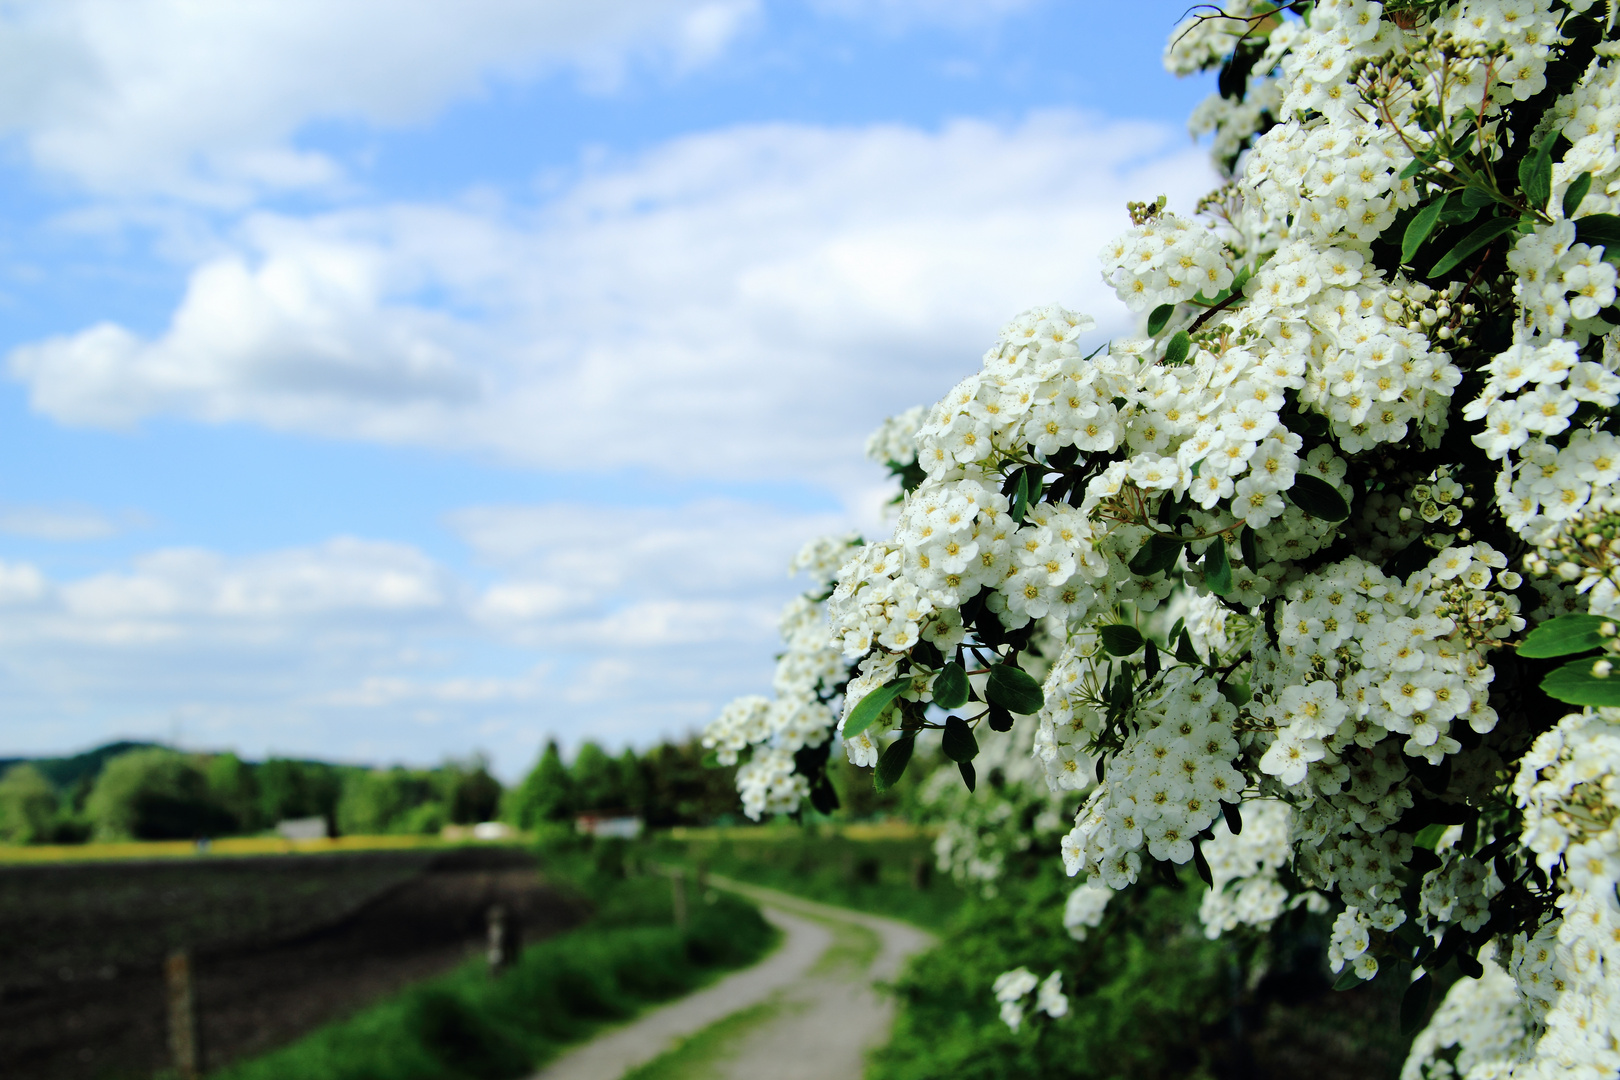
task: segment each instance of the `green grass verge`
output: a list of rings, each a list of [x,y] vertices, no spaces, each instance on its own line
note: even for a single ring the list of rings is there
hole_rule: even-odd
[[[716,1067],[730,1057],[746,1037],[777,1018],[787,1006],[778,996],[727,1016],[679,1042],[674,1048],[652,1061],[625,1074],[622,1080],[704,1080],[715,1075]]]
[[[475,961],[263,1057],[231,1066],[214,1075],[220,1080],[502,1080],[523,1076],[570,1044],[582,1041],[607,1025],[625,1021],[650,1004],[680,996],[710,981],[721,972],[757,960],[778,938],[753,905],[729,894],[693,903],[686,931],[673,928],[670,889],[666,880],[641,878],[593,885],[597,916],[585,927],[533,945],[500,978],[492,978]]]
[[[966,895],[951,881],[933,873],[932,842],[926,837],[858,839],[792,827],[789,835],[769,842],[720,838],[678,840],[665,836],[652,839],[647,850],[652,859],[694,867],[700,865],[715,873],[828,904],[900,919],[934,931],[941,930],[960,907]]]

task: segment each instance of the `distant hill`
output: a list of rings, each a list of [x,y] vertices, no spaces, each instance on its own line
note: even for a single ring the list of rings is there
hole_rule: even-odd
[[[64,790],[74,788],[83,780],[93,781],[108,761],[129,751],[163,745],[151,742],[123,740],[107,744],[69,757],[22,758],[0,758],[0,776],[13,765],[25,762],[33,765],[57,787]]]

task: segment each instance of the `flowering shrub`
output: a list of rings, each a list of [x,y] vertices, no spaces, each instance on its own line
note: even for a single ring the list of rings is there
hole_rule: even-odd
[[[1345,986],[1389,970],[1409,983],[1401,1020],[1414,1029],[1428,1017],[1433,973],[1462,974],[1407,1062],[1407,1076],[1620,1074],[1620,786],[1620,680],[1611,676],[1620,606],[1619,332],[1620,58],[1614,7],[1585,0],[1340,0],[1282,5],[1244,1],[1177,27],[1165,60],[1177,72],[1219,67],[1219,94],[1193,116],[1231,180],[1184,215],[1158,201],[1130,204],[1131,228],[1101,252],[1104,276],[1147,331],[1087,352],[1090,316],[1050,306],[1011,321],[974,373],[927,411],[895,420],[872,443],[905,488],[892,537],[852,548],[833,578],[834,544],[804,557],[823,572],[792,628],[775,704],[756,703],[710,730],[722,754],[754,746],[743,794],[751,812],[790,809],[823,789],[827,726],[789,720],[800,709],[838,718],[845,752],[886,786],[906,770],[918,733],[935,729],[971,791],[980,743],[1032,716],[1023,736],[1053,790],[1085,794],[1061,851],[1066,870],[1110,891],[1190,863],[1211,887],[1201,913],[1208,932],[1268,923],[1294,904],[1336,911],[1329,957]],[[1022,1023],[1032,974],[1013,972],[997,994]],[[1088,927],[1098,897],[1075,901],[1075,930]],[[823,601],[831,629],[810,625]]]

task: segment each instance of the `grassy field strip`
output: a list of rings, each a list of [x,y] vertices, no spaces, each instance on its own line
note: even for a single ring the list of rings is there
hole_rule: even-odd
[[[60,845],[0,845],[0,864],[257,855],[444,848],[481,844],[509,845],[526,843],[533,838],[521,834],[500,840],[480,841],[460,837],[448,838],[436,835],[390,834],[382,835],[351,835],[327,839],[289,840],[274,836],[232,837],[212,840],[204,852],[192,841],[130,841]],[[666,830],[670,839],[710,841],[735,840],[767,842],[800,838],[804,831],[756,827],[734,828],[695,828],[677,827]],[[831,831],[852,840],[894,840],[931,835],[931,831],[903,822],[880,822],[828,827]]]
[[[143,841],[65,845],[0,846],[0,863],[36,863],[167,858],[205,858],[213,856],[242,856],[276,854],[301,854],[460,847],[472,845],[509,846],[525,842],[523,837],[515,837],[497,841],[447,840],[437,836],[417,835],[354,835],[328,839],[289,840],[278,837],[237,837],[211,841],[205,853],[193,841]]]
[[[756,1031],[777,1020],[787,1006],[779,992],[765,1002],[740,1010],[683,1039],[672,1049],[650,1062],[625,1073],[621,1080],[709,1080],[714,1077],[716,1068],[733,1056],[743,1041]]]
[[[708,841],[737,840],[767,842],[797,840],[803,837],[808,827],[795,826],[788,828],[750,826],[742,827],[693,827],[675,826],[661,834],[678,841]],[[821,835],[837,835],[853,840],[900,840],[934,836],[938,830],[902,821],[888,821],[839,825],[825,825],[820,828]]]

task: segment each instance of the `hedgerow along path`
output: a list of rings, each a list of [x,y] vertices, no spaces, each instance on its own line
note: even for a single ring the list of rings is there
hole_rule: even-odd
[[[805,900],[774,890],[711,875],[709,884],[743,895],[759,904],[766,918],[783,931],[783,944],[761,963],[602,1036],[553,1062],[532,1080],[682,1080],[772,1077],[776,1080],[857,1080],[863,1074],[866,1053],[887,1038],[894,1007],[879,985],[895,978],[906,958],[934,944],[933,936],[910,924]]]

